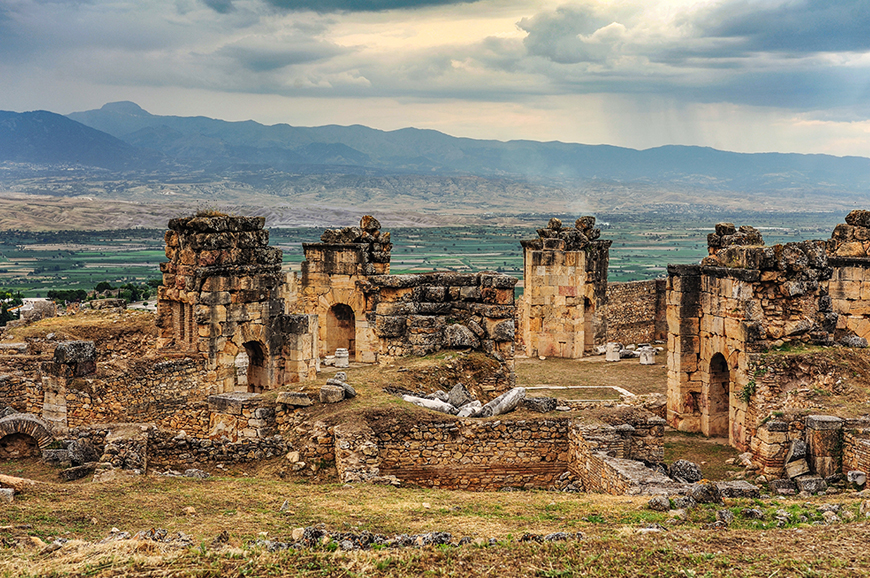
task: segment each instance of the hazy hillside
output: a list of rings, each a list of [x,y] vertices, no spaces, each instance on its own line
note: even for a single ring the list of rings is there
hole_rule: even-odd
[[[365,169],[379,173],[467,174],[488,177],[528,178],[562,184],[568,180],[692,184],[711,189],[768,191],[799,188],[820,191],[843,190],[854,192],[870,190],[870,159],[857,157],[840,158],[827,155],[777,154],[740,154],[699,147],[667,146],[642,151],[603,145],[587,145],[556,142],[512,141],[506,142],[457,138],[435,131],[410,128],[387,132],[360,126],[293,127],[285,124],[266,126],[252,121],[229,122],[202,117],[154,116],[128,101],[104,105],[101,109],[70,114],[70,118],[124,140],[131,145],[152,149],[182,160],[206,162],[213,167],[239,163],[269,166],[279,170],[318,172],[314,167],[332,167],[328,172],[353,172]]]
[[[64,116],[45,111],[19,113],[0,111],[0,161],[46,165],[73,164],[116,170],[127,170],[158,166],[163,156],[151,151],[143,151],[108,134],[71,120]]]

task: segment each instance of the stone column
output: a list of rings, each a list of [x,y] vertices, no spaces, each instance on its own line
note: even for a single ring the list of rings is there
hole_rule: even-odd
[[[838,417],[821,415],[811,415],[806,418],[806,439],[808,447],[810,467],[818,476],[827,477],[840,472],[842,467],[842,433],[844,420]]]

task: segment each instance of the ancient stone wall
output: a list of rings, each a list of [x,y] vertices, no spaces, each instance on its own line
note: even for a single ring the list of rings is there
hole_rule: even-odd
[[[372,276],[389,274],[392,245],[389,232],[380,232],[380,222],[368,215],[361,219],[360,226],[324,231],[320,243],[303,243],[305,259],[301,267],[301,277],[290,278],[288,302],[292,310],[318,316],[320,322],[318,328],[319,356],[332,355],[338,347],[348,349],[351,360],[371,363],[376,362],[379,349],[377,338],[366,314],[368,310],[365,297],[358,289],[358,283]]]
[[[491,272],[473,274],[437,273],[413,275],[384,275],[369,278],[359,287],[365,296],[368,325],[373,327],[377,342],[379,360],[384,361],[407,355],[424,355],[443,349],[453,348],[481,350],[500,362],[502,366],[496,377],[498,389],[505,389],[515,384],[514,367],[515,309],[513,288],[517,280],[509,276]]]
[[[607,335],[605,309],[610,241],[599,240],[600,230],[594,228],[594,217],[580,217],[573,228],[563,228],[560,219],[551,219],[546,228],[538,230],[539,239],[521,241],[524,252],[524,290],[519,313],[521,334],[527,355],[570,358],[578,358],[591,351],[594,345],[602,343]]]
[[[844,431],[843,444],[843,459],[842,470],[844,474],[850,471],[861,471],[870,475],[870,428],[857,428]]]
[[[528,488],[549,488],[568,468],[568,420],[485,421],[481,422],[461,421],[420,425],[401,432],[380,432],[376,434],[378,444],[381,475],[393,475],[400,479],[417,485],[450,489],[497,490],[503,487]]]
[[[202,355],[222,393],[235,390],[261,391],[297,381],[313,379],[319,365],[318,329],[316,317],[285,314],[288,286],[281,270],[282,252],[268,245],[268,231],[263,230],[264,218],[215,216],[172,219],[165,236],[167,263],[161,264],[163,284],[158,291],[158,311],[156,323],[159,331],[158,348],[167,351]],[[239,367],[247,367],[246,371],[240,375]]]
[[[772,345],[792,342],[831,344],[837,319],[824,285],[831,275],[823,243],[810,241],[767,247],[753,243],[762,243],[760,234],[750,227],[741,227],[739,232],[731,224],[720,224],[708,240],[711,254],[698,266],[670,266],[667,289],[668,353],[668,422],[682,431],[700,431],[709,436],[727,436],[733,446],[746,450],[749,444],[750,432],[757,424],[750,419],[753,389],[751,354],[764,351]]]
[[[666,291],[666,279],[651,280],[620,283],[608,283],[606,293],[606,304],[603,315],[607,321],[606,341],[626,344],[651,343],[657,340],[666,340],[667,333],[665,295]]]

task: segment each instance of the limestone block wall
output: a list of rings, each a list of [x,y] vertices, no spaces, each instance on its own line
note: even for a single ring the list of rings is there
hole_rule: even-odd
[[[665,340],[667,336],[666,301],[666,293],[667,279],[659,279],[621,283],[607,283],[606,304],[603,315],[607,320],[606,341],[624,343],[651,343],[657,340]]]
[[[844,431],[843,444],[843,459],[842,470],[844,474],[850,471],[861,471],[866,473],[870,473],[870,428],[857,428]]]
[[[207,368],[214,372],[213,380],[224,393],[239,388],[251,391],[264,391],[290,382],[312,379],[318,364],[317,323],[299,318],[285,319],[288,286],[281,270],[282,251],[268,246],[268,231],[263,229],[264,218],[216,216],[172,219],[165,236],[167,263],[161,264],[163,284],[158,291],[158,348],[167,351],[199,354],[206,359]],[[243,381],[236,368],[240,365],[249,367]]]
[[[224,439],[231,442],[236,442],[246,440],[267,439],[278,435],[276,417],[275,402],[266,400],[257,394],[245,392],[236,392],[212,395],[208,397],[209,414],[209,425],[208,438],[213,439]]]
[[[457,421],[420,425],[401,432],[391,431],[377,432],[379,465],[380,475],[394,475],[400,479],[417,485],[450,489],[485,490],[497,490],[503,487],[547,488],[553,485],[557,478],[568,470],[568,419],[555,420],[487,421]]]
[[[705,258],[701,266],[670,266],[667,289],[668,355],[668,422],[682,431],[699,431],[709,436],[727,436],[733,446],[746,450],[759,412],[752,409],[754,388],[751,354],[766,350],[773,342],[831,343],[837,318],[824,285],[831,274],[822,242],[807,241],[771,247],[738,245],[724,246],[718,241],[715,256]]]
[[[840,315],[836,326],[838,333],[853,333],[866,339],[870,337],[870,257],[830,257],[829,262],[833,269],[832,276],[827,285],[829,295],[832,301],[833,310]]]
[[[539,238],[521,241],[524,253],[524,290],[519,309],[520,334],[527,355],[570,358],[578,358],[591,351],[594,345],[602,343],[606,335],[606,318],[604,307],[606,302],[607,274],[611,241],[599,240],[600,230],[594,228],[595,217],[580,217],[573,227],[563,228],[560,219],[550,219],[546,228],[537,230]]]
[[[385,275],[368,278],[360,287],[366,299],[367,319],[377,338],[379,360],[384,361],[408,355],[423,355],[447,348],[475,349],[484,351],[502,364],[500,380],[502,388],[513,385],[515,321],[514,285],[518,281],[512,277],[492,272],[472,274],[452,273],[435,273],[415,275]]]

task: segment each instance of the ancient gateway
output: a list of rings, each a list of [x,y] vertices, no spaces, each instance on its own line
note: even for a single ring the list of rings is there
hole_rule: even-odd
[[[728,439],[732,445],[748,452],[765,475],[783,476],[798,440],[809,445],[807,472],[827,475],[848,469],[870,470],[870,420],[837,416],[834,408],[821,408],[818,415],[793,414],[806,397],[787,373],[794,368],[770,363],[769,353],[794,344],[865,346],[870,335],[870,211],[852,211],[827,240],[765,246],[761,235],[750,226],[718,225],[708,237],[708,256],[700,264],[668,266],[668,277],[644,282],[608,283],[609,240],[602,239],[593,217],[581,217],[572,226],[552,218],[534,239],[524,240],[524,294],[515,300],[516,278],[494,272],[392,275],[390,234],[370,215],[357,226],[325,231],[318,243],[305,243],[301,273],[284,273],[281,250],[269,246],[263,218],[204,215],[170,220],[158,297],[156,348],[140,351],[124,365],[100,362],[104,354],[93,342],[26,343],[3,359],[6,374],[0,375],[0,456],[19,457],[67,450],[84,439],[97,449],[89,470],[104,478],[115,471],[144,471],[148,465],[248,461],[286,454],[303,474],[332,463],[344,481],[370,480],[385,476],[420,484],[493,490],[502,487],[574,487],[616,493],[662,490],[672,481],[647,468],[644,463],[661,461],[664,417],[673,428]],[[544,415],[539,419],[472,421],[454,415],[412,425],[381,419],[349,426],[308,420],[307,408],[318,402],[296,388],[316,379],[323,361],[332,358],[387,365],[404,356],[423,356],[446,348],[474,352],[492,365],[482,383],[468,383],[492,399],[515,386],[514,362],[518,351],[528,356],[575,359],[597,353],[606,344],[667,342],[667,404],[657,416],[636,407],[611,411],[592,404],[561,409],[581,413]],[[354,389],[336,379],[321,390],[320,404]],[[552,412],[555,405],[541,401],[528,404],[529,411]]]

